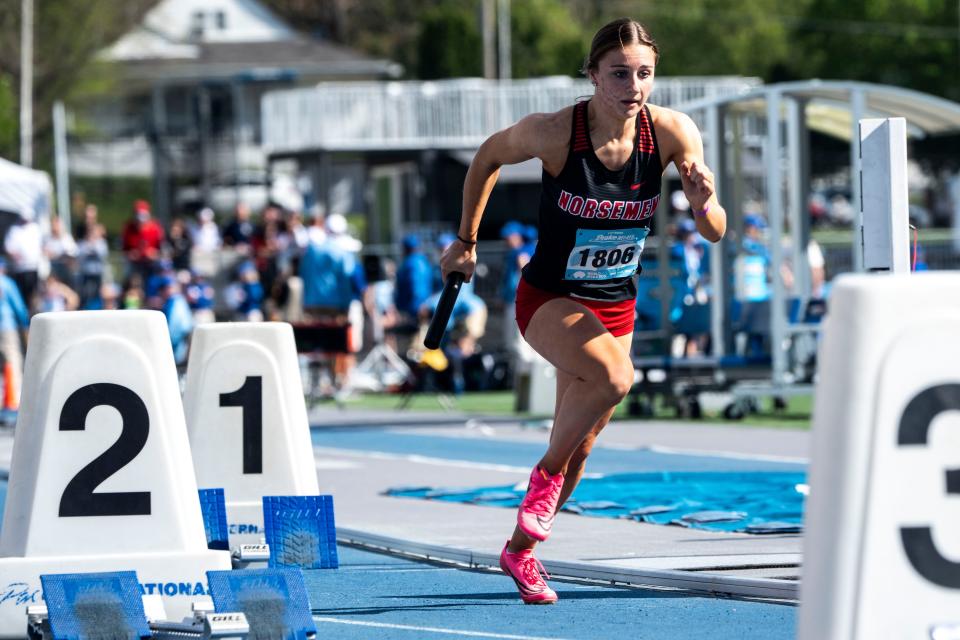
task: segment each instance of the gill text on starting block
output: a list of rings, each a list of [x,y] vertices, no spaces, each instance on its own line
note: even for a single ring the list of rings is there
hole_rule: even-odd
[[[960,372],[960,341],[956,338],[960,320],[960,272],[842,277],[835,283],[819,357],[820,369],[813,423],[814,428],[798,636],[803,640],[946,637],[944,631],[960,628]]]
[[[258,543],[263,535],[262,499],[263,495],[317,495],[319,490],[306,410],[292,329],[287,323],[219,323],[199,326],[195,331],[188,365],[184,404],[195,470],[199,485],[204,488],[224,488],[231,547],[246,543]]]
[[[317,631],[312,615],[303,575],[300,569],[280,568],[271,568],[229,572],[225,571],[210,571],[208,575],[212,599],[217,612],[243,612],[250,624],[250,636],[257,638],[283,638],[287,640],[310,640],[316,637]]]
[[[51,312],[33,317],[25,368],[22,403],[15,436],[4,519],[0,539],[0,591],[17,593],[0,601],[0,637],[22,637],[26,606],[40,603],[40,575],[121,570],[137,571],[144,593],[162,595],[167,613],[173,617],[189,615],[191,601],[206,592],[205,571],[230,568],[229,552],[208,551],[171,347],[163,313],[148,311]]]

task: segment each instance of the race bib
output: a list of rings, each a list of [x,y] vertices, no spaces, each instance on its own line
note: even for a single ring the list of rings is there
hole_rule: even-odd
[[[629,228],[631,229],[603,230],[580,229],[577,233],[576,244],[568,258],[565,279],[579,281],[598,281],[632,276],[636,272],[645,240],[649,232],[649,228]]]

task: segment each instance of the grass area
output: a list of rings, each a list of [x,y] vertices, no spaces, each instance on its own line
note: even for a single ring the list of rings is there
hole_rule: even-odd
[[[848,229],[828,229],[817,229],[812,232],[812,236],[819,243],[824,246],[848,246],[852,241],[852,232]],[[918,231],[919,242],[945,242],[951,240],[953,236],[953,231],[949,228],[920,228]]]
[[[722,407],[712,410],[705,406],[702,418],[697,422],[733,425],[804,429],[809,428],[812,411],[812,399],[809,395],[787,398],[787,407],[776,410],[771,399],[760,399],[757,413],[750,413],[741,420],[726,420],[722,414]],[[520,419],[542,417],[514,411],[515,401],[513,391],[493,391],[489,392],[470,392],[457,397],[451,397],[454,410],[472,414],[480,414],[494,416],[515,416]],[[353,395],[345,401],[346,409],[380,410],[397,411],[401,400],[400,395],[384,394]],[[407,409],[413,411],[443,411],[444,407],[437,393],[415,394]],[[654,408],[654,420],[681,421],[672,408],[659,405]],[[625,401],[617,409],[613,419],[641,419],[628,414],[628,405]]]

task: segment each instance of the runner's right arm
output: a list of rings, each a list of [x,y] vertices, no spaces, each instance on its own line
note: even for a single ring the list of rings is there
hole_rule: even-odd
[[[515,124],[490,136],[478,149],[468,170],[464,183],[462,213],[457,239],[448,247],[441,258],[441,270],[444,281],[451,270],[465,273],[467,281],[471,279],[476,263],[476,245],[462,241],[475,242],[483,213],[490,195],[497,181],[501,165],[515,164],[537,157],[543,160],[547,150],[543,142],[551,137],[545,133],[552,127],[557,114],[530,114]]]

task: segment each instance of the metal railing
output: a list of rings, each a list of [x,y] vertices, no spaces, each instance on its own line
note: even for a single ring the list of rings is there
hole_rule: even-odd
[[[438,81],[321,83],[317,87],[269,92],[262,99],[263,144],[268,153],[291,153],[316,149],[341,150],[398,149],[475,149],[487,136],[531,113],[555,111],[593,92],[590,82],[566,77],[550,77],[525,80],[500,81],[479,79],[461,79]],[[658,78],[651,103],[672,107],[706,97],[742,94],[761,83],[757,78],[733,77]]]

